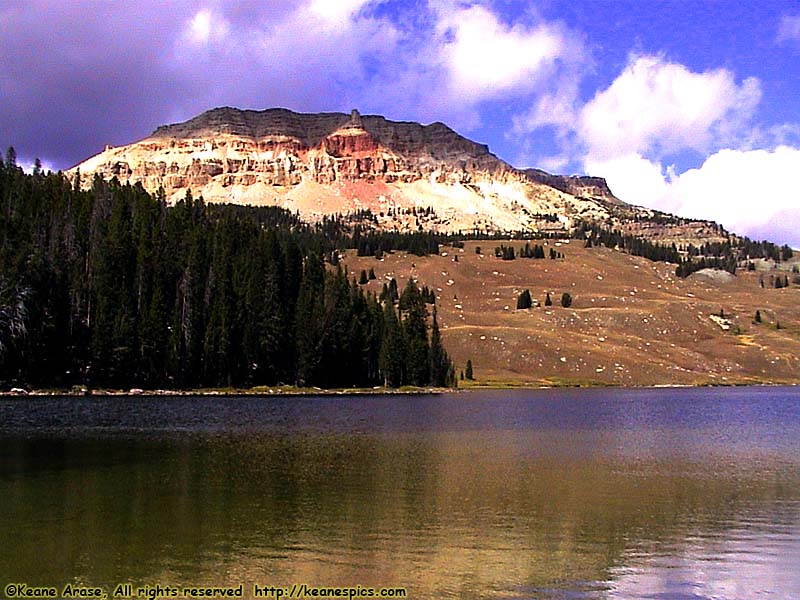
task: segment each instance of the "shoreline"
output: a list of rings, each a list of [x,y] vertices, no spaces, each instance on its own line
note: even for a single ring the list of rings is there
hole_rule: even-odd
[[[214,397],[248,396],[259,397],[323,396],[409,395],[434,395],[457,391],[457,388],[413,388],[409,387],[399,388],[334,388],[330,389],[316,388],[302,388],[290,386],[272,387],[267,386],[251,388],[210,388],[188,389],[141,389],[137,388],[126,390],[102,388],[98,389],[51,389],[23,390],[19,388],[0,392],[0,397],[138,397],[202,396]]]
[[[369,388],[302,388],[291,386],[261,386],[250,388],[157,389],[151,390],[136,388],[128,390],[112,389],[41,389],[27,390],[22,388],[0,391],[0,398],[15,398],[38,397],[44,398],[63,397],[168,397],[172,396],[231,397],[308,397],[396,395],[400,396],[437,395],[450,393],[513,390],[581,389],[603,389],[616,390],[637,389],[687,389],[717,387],[800,387],[800,381],[762,381],[710,382],[694,384],[679,384],[665,383],[634,385],[617,385],[594,382],[571,382],[565,381],[536,383],[532,382],[498,381],[476,381],[456,388],[418,388],[414,387],[392,388],[379,387]]]

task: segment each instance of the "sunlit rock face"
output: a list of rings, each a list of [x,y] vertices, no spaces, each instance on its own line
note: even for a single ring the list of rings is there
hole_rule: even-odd
[[[464,138],[445,125],[390,121],[380,116],[337,113],[302,114],[283,109],[255,111],[225,107],[211,110],[185,122],[158,127],[151,136],[126,146],[108,148],[69,171],[72,177],[79,168],[82,185],[89,186],[96,173],[107,180],[116,177],[123,183],[140,183],[151,193],[162,189],[170,203],[183,198],[188,190],[207,201],[282,206],[312,220],[326,215],[351,213],[370,209],[379,227],[403,230],[474,231],[513,231],[569,228],[576,220],[615,221],[640,211],[618,201],[601,178],[553,176],[538,170],[519,171],[491,154],[487,147]]]

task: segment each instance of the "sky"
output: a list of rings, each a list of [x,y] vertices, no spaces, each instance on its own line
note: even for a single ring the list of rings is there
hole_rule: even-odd
[[[21,165],[40,158],[47,169],[66,169],[112,145],[123,145],[145,137],[159,125],[182,121],[218,105],[252,109],[284,107],[301,112],[335,111],[382,115],[392,120],[441,121],[518,168],[535,167],[561,174],[605,176],[613,192],[624,201],[684,216],[717,220],[731,231],[800,248],[800,5],[794,0],[484,0],[292,0],[131,2],[6,0],[0,4],[0,146],[14,145]]]

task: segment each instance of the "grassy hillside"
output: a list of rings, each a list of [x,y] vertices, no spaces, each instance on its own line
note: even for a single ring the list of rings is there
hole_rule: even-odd
[[[684,281],[674,276],[675,265],[653,262],[605,248],[583,248],[582,241],[549,242],[565,259],[519,259],[507,261],[494,257],[495,242],[468,242],[462,250],[443,246],[439,256],[419,257],[397,252],[378,260],[349,253],[344,259],[353,278],[363,269],[373,268],[377,277],[365,286],[376,293],[394,276],[401,290],[409,275],[435,290],[443,340],[459,371],[472,358],[477,384],[630,385],[685,385],[800,382],[800,286],[793,284],[780,290],[769,286],[771,275],[794,277],[786,265],[758,264],[758,271],[737,270],[737,275],[696,273]],[[516,311],[517,296],[527,288],[541,306]],[[569,309],[560,307],[563,292],[571,294],[573,301]],[[553,307],[543,306],[547,291],[552,297]],[[763,322],[753,323],[757,309]],[[518,250],[524,242],[511,242]]]

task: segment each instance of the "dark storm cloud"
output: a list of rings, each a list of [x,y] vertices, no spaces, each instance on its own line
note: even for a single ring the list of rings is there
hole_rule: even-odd
[[[160,124],[177,121],[222,104],[261,109],[279,105],[301,110],[342,109],[342,100],[347,101],[349,80],[362,68],[353,47],[364,43],[361,34],[381,40],[381,27],[366,27],[354,31],[348,19],[346,26],[318,32],[306,25],[311,17],[298,12],[308,9],[292,2],[246,2],[228,6],[222,3],[168,2],[143,5],[137,2],[35,3],[15,1],[0,8],[0,145],[14,145],[23,160],[39,156],[55,168],[67,168],[101,150],[105,144],[120,145],[145,136]]]
[[[414,12],[420,22],[408,19],[406,5],[378,0],[307,0],[259,2],[189,1],[161,2],[25,2],[14,0],[0,7],[0,96],[0,145],[14,145],[21,160],[30,162],[36,155],[53,168],[66,169],[102,150],[106,144],[122,145],[145,137],[159,125],[187,119],[211,108],[225,105],[256,109],[280,106],[300,111],[345,111],[354,108],[403,120],[443,121],[466,133],[478,120],[475,103],[482,98],[469,85],[481,87],[480,77],[463,88],[450,86],[453,57],[443,47],[453,41],[441,35],[437,23],[450,13],[441,9],[431,12],[417,4]]]
[[[120,143],[147,132],[157,121],[176,93],[180,95],[182,84],[164,77],[165,59],[171,52],[170,45],[182,25],[179,10],[138,10],[120,3],[101,3],[77,8],[72,2],[47,5],[13,4],[0,10],[3,52],[0,58],[0,142],[15,145],[20,157],[41,155],[58,167],[68,167],[110,143]]]

